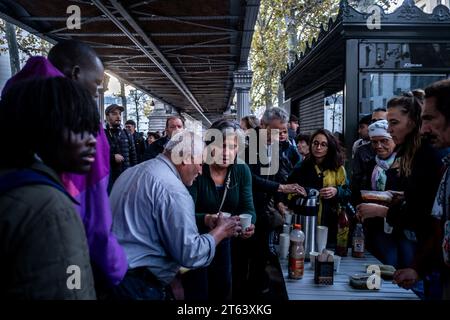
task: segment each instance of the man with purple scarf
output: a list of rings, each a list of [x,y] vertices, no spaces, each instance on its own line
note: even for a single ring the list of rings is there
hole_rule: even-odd
[[[97,151],[94,162],[90,171],[87,175],[64,173],[61,178],[66,190],[81,204],[77,208],[85,228],[92,266],[94,273],[97,288],[116,285],[122,280],[127,270],[126,256],[111,231],[112,218],[110,205],[107,193],[107,188],[109,177],[109,146],[103,129],[100,129],[97,138]],[[89,90],[94,98],[98,98],[98,90],[102,83],[104,70],[101,62],[93,49],[82,43],[70,40],[58,43],[51,49],[48,60],[43,57],[31,57],[22,70],[8,81],[4,88],[3,93],[14,83],[23,80],[46,77],[65,76],[78,82]]]

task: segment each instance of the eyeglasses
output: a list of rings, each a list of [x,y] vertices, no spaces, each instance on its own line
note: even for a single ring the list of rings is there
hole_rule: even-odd
[[[387,146],[389,143],[389,139],[385,138],[387,139],[376,140],[372,140],[371,142],[372,146],[377,147],[379,143],[380,144],[383,146]]]
[[[318,148],[319,146],[323,148],[328,148],[328,144],[325,142],[320,143],[320,142],[316,140],[317,141],[313,141],[312,145],[314,146],[312,147]]]

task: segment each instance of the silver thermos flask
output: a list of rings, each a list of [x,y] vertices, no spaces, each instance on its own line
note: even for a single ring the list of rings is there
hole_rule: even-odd
[[[319,205],[319,191],[315,189],[310,189],[307,199],[303,201],[303,207],[301,211],[300,218],[300,222],[302,225],[302,229],[305,235],[305,240],[304,244],[305,252],[305,260],[308,261],[310,260],[309,253],[316,251],[315,236],[317,222],[317,218]]]

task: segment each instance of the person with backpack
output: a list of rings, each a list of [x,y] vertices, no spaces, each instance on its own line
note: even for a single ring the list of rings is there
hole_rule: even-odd
[[[7,119],[0,128],[0,132],[9,138],[4,141],[4,146],[11,156],[0,158],[0,262],[0,299],[95,299],[96,295],[86,236],[82,222],[75,208],[77,203],[64,187],[59,177],[62,172],[88,173],[95,158],[96,150],[95,134],[99,129],[99,116],[95,102],[89,92],[74,81],[61,77],[56,77],[16,83],[5,92],[0,103],[0,119]],[[16,130],[17,123],[20,123],[29,130]],[[8,133],[15,131],[13,136]]]

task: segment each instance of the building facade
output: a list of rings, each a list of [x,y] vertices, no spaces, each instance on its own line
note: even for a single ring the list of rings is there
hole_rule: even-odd
[[[435,7],[439,5],[443,5],[449,7],[450,3],[450,0],[416,0],[415,2],[416,6],[420,8],[423,11],[427,13],[431,13]]]
[[[351,146],[357,137],[357,124],[360,117],[370,113],[376,108],[385,107],[388,100],[402,92],[425,87],[432,82],[450,77],[450,9],[444,6],[436,6],[431,13],[426,13],[416,6],[413,0],[406,0],[393,13],[385,13],[380,7],[379,25],[372,25],[372,13],[359,12],[350,6],[347,1],[343,0],[336,20],[330,20],[327,26],[322,26],[318,39],[307,45],[306,51],[300,55],[282,76],[281,80],[284,86],[286,100],[290,99],[291,112],[299,116],[301,131],[307,133],[324,127],[338,131],[340,121],[347,149],[351,151]],[[335,99],[338,105],[342,103],[342,111],[332,106]],[[330,109],[334,113],[333,122],[329,122]]]

